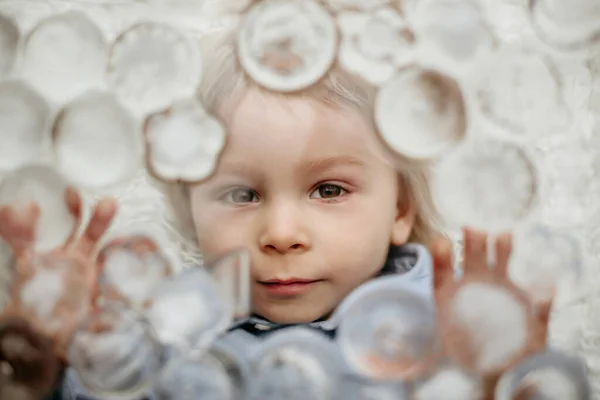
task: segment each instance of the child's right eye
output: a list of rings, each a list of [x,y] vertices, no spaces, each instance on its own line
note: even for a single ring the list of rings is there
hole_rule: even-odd
[[[255,191],[247,188],[233,188],[225,193],[222,197],[223,200],[229,203],[236,203],[234,204],[257,202],[258,200],[258,196]]]

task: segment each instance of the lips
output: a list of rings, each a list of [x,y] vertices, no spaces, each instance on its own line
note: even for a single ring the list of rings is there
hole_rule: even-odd
[[[288,278],[286,279],[272,279],[259,282],[266,292],[273,296],[282,297],[292,297],[300,295],[306,292],[319,282],[319,280],[315,280],[296,278]]]
[[[261,281],[261,283],[266,284],[279,284],[284,285],[300,283],[307,283],[316,282],[316,280],[298,278],[294,278],[280,279],[276,278],[274,279],[267,280],[265,281]]]

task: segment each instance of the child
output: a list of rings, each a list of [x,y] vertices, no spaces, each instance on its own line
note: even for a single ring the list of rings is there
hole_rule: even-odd
[[[424,295],[432,298],[432,268],[425,250],[439,234],[437,219],[428,188],[426,165],[390,153],[376,135],[372,119],[373,88],[354,77],[336,70],[312,88],[298,94],[278,94],[262,89],[248,79],[240,69],[235,58],[233,42],[230,37],[205,53],[211,55],[203,80],[202,97],[208,111],[221,119],[227,128],[228,142],[214,173],[207,181],[193,185],[176,185],[170,194],[183,231],[191,231],[207,265],[234,249],[245,248],[251,253],[252,267],[251,286],[253,314],[249,319],[236,323],[227,336],[246,334],[258,336],[295,324],[308,324],[335,337],[335,327],[327,319],[345,297],[362,284],[378,276],[392,274],[403,275],[422,287]],[[444,239],[435,246],[434,261],[438,267],[450,272],[450,243]],[[485,236],[474,234],[469,246],[474,256],[485,260]],[[102,228],[107,216],[114,213],[109,204],[103,202],[97,224]],[[67,382],[62,398],[75,398],[74,382]],[[92,220],[93,239],[85,247],[96,242],[103,229],[94,229]]]
[[[330,316],[346,297],[364,283],[378,277],[392,275],[418,286],[425,297],[433,299],[434,289],[453,277],[451,243],[438,232],[440,224],[429,189],[427,164],[390,153],[376,134],[372,116],[375,88],[337,68],[315,86],[296,94],[273,93],[259,87],[245,76],[236,60],[232,38],[227,37],[205,52],[212,57],[206,68],[201,96],[209,112],[222,120],[227,127],[228,141],[214,174],[207,181],[193,185],[176,185],[170,194],[183,231],[192,234],[207,265],[234,250],[244,247],[250,251],[252,263],[252,317],[235,324],[225,339],[264,336],[294,324],[307,324],[335,338],[338,320]],[[487,234],[466,229],[464,264],[472,270],[487,266]],[[497,269],[505,271],[511,250],[511,236],[500,234],[494,244]],[[547,307],[540,315],[540,325],[547,326]],[[432,246],[433,266],[427,250]],[[543,338],[534,345],[543,345]]]
[[[235,57],[233,40],[230,36],[205,52],[211,56],[205,68],[201,97],[209,112],[221,119],[227,128],[228,140],[215,172],[207,181],[193,185],[176,185],[170,194],[180,224],[183,231],[192,232],[206,265],[235,249],[246,248],[251,253],[253,317],[232,327],[233,336],[244,331],[258,336],[284,325],[310,323],[319,327],[349,293],[368,280],[382,274],[407,273],[431,294],[431,266],[418,257],[425,250],[419,244],[428,246],[437,234],[436,217],[429,193],[425,166],[390,154],[379,140],[372,124],[372,106],[375,90],[355,77],[336,70],[316,86],[297,94],[279,94],[262,89],[248,79],[240,69]]]
[[[248,248],[252,259],[252,296],[255,313],[270,321],[284,324],[305,323],[327,317],[348,294],[362,283],[381,273],[388,254],[412,261],[413,265],[400,265],[408,270],[414,266],[413,254],[407,257],[398,247],[410,242],[428,245],[437,234],[437,220],[429,192],[425,165],[390,155],[377,136],[372,123],[373,87],[337,69],[316,86],[297,94],[280,94],[261,89],[244,75],[237,63],[231,37],[204,52],[211,55],[210,64],[206,66],[201,96],[208,111],[223,120],[228,132],[228,142],[213,175],[204,183],[174,187],[172,197],[180,221],[194,223],[183,228],[192,232],[204,259],[208,264],[236,248]],[[386,270],[395,267],[390,262]]]

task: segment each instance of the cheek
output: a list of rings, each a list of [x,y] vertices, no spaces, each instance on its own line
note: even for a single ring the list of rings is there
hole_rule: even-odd
[[[387,190],[370,193],[371,194],[364,196],[358,196],[354,201],[350,202],[345,218],[340,218],[338,222],[345,225],[348,233],[356,234],[365,236],[375,232],[387,233],[391,231],[397,212],[397,199],[394,193]]]
[[[194,224],[199,248],[203,256],[207,262],[218,258],[225,255],[229,252],[247,246],[249,234],[249,224],[241,221],[233,216],[231,212],[225,212],[215,207],[203,207],[201,212],[193,212]]]
[[[385,259],[389,250],[390,240],[388,232],[366,231],[361,234],[349,234],[346,238],[341,240],[337,247],[338,248],[337,257],[339,261],[335,263],[346,272],[350,273],[357,270],[366,270],[367,274],[381,267],[382,263]]]
[[[343,218],[338,218],[323,225],[323,231],[327,229],[329,241],[327,248],[334,249],[335,257],[342,262],[335,263],[349,275],[356,273],[369,276],[381,267],[387,255],[391,243],[392,233],[396,212],[396,200],[389,198],[383,200],[379,197],[373,197],[357,202],[351,207]]]

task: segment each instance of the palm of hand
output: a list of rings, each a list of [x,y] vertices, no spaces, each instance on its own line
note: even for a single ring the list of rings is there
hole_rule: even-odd
[[[445,356],[453,360],[465,368],[476,372],[484,378],[484,398],[492,398],[495,384],[502,373],[529,355],[539,351],[545,347],[551,303],[534,304],[531,298],[511,282],[507,273],[512,246],[512,237],[508,234],[501,235],[494,241],[495,257],[495,264],[492,269],[488,263],[488,235],[469,229],[464,230],[464,275],[458,280],[453,277],[451,243],[446,239],[441,239],[434,243],[432,251],[434,266],[434,289],[442,335],[442,343]],[[465,294],[471,290],[470,298]]]

